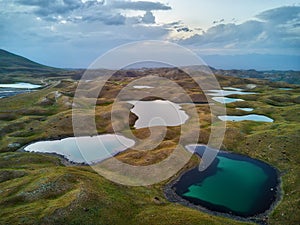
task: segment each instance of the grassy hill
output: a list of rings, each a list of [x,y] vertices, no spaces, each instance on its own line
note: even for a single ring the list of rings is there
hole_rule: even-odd
[[[51,67],[46,66],[32,61],[26,58],[9,52],[2,49],[0,49],[0,73],[17,72],[15,71],[22,72],[31,72],[35,71],[36,72],[47,72],[62,71],[62,69],[59,69]]]
[[[0,49],[0,82],[2,83],[23,82],[40,83],[41,80],[50,80],[53,78],[57,79],[64,78],[72,78],[80,76],[83,70],[69,70],[51,67],[40,64],[32,61],[26,58],[9,52],[2,49]]]

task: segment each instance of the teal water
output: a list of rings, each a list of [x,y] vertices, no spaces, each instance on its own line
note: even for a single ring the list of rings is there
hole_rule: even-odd
[[[245,212],[249,211],[255,203],[255,201],[260,195],[258,187],[267,180],[267,176],[262,169],[249,162],[238,161],[218,156],[219,161],[216,174],[207,178],[202,182],[191,186],[188,188],[188,192],[184,193],[183,196],[198,198],[205,201],[218,205],[225,206],[231,210]]]
[[[279,90],[293,90],[293,88],[279,88]]]
[[[213,163],[204,171],[199,171],[197,167],[185,173],[181,177],[172,187],[180,197],[196,205],[199,205],[209,210],[218,212],[231,214],[244,217],[253,216],[265,212],[271,205],[275,201],[278,183],[277,171],[267,164],[262,162],[242,155],[219,152]],[[196,154],[202,156],[205,146],[194,146]]]

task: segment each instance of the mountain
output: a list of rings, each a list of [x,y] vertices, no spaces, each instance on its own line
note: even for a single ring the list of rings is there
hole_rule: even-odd
[[[26,58],[9,52],[2,49],[0,49],[0,73],[5,73],[26,72],[40,72],[44,73],[51,72],[55,72],[62,71],[62,69],[59,69],[51,67],[46,66],[32,61]]]
[[[28,82],[32,81],[37,83],[41,80],[45,80],[45,79],[49,80],[52,78],[56,79],[70,78],[77,79],[81,77],[83,70],[61,69],[47,66],[37,63],[26,58],[12,53],[2,49],[0,49],[0,83],[6,83],[26,81]]]
[[[286,82],[286,83],[299,85],[300,83],[300,71],[295,71],[291,70],[287,71],[280,71],[276,70],[268,71],[258,71],[251,69],[253,70],[215,70],[214,73],[215,73],[228,76],[232,76],[242,78],[248,78],[265,79],[274,82]]]

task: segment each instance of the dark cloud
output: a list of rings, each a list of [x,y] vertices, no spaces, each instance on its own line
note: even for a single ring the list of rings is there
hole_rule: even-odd
[[[178,32],[192,32],[192,30],[187,27],[180,27],[182,28],[178,28],[177,31]]]
[[[222,20],[217,20],[213,21],[213,24],[216,24],[225,22],[225,19],[220,19]]]
[[[166,5],[159,2],[155,2],[139,1],[134,2],[130,1],[114,1],[111,3],[112,7],[119,9],[123,9],[138,10],[150,11],[155,10],[170,10],[171,8],[171,7]]]

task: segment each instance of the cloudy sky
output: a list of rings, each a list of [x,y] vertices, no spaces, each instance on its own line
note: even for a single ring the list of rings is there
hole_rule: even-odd
[[[173,42],[188,48],[200,56],[211,66],[227,69],[233,68],[256,69],[300,69],[300,2],[295,0],[186,0],[160,0],[149,1],[127,0],[0,0],[0,48],[19,54],[41,63],[57,67],[78,68],[86,67],[102,54],[119,45],[141,40],[161,40]]]

